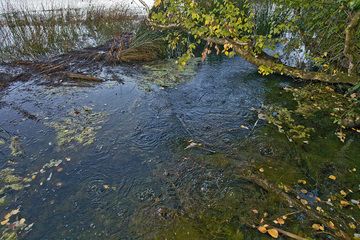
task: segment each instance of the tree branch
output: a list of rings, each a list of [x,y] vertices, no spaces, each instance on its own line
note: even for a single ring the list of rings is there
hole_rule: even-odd
[[[333,75],[321,72],[306,71],[304,70],[288,66],[281,63],[276,59],[264,53],[260,55],[256,56],[249,50],[245,50],[243,46],[250,46],[251,42],[240,42],[235,40],[220,38],[213,38],[209,37],[202,39],[208,42],[219,45],[231,44],[236,53],[247,61],[253,64],[258,67],[263,65],[269,67],[274,73],[287,76],[292,78],[305,80],[312,81],[318,81],[330,83],[341,83],[353,85],[357,84],[360,81],[360,77],[354,74],[350,76],[344,73],[338,73]],[[153,27],[166,30],[170,29],[179,28],[183,28],[178,24],[173,24],[163,25],[155,23],[148,19],[148,24]]]
[[[250,51],[243,48],[243,44],[240,44],[235,41],[224,39],[208,38],[207,40],[213,43],[220,45],[228,44],[232,44],[233,48],[237,54],[249,62],[259,67],[263,65],[269,67],[274,73],[279,74],[298,79],[313,81],[318,81],[330,83],[342,83],[354,85],[360,81],[360,77],[355,75],[349,76],[343,73],[339,73],[332,75],[326,73],[320,72],[305,71],[305,70],[287,66],[279,62],[275,59],[265,54],[263,54],[256,56]]]

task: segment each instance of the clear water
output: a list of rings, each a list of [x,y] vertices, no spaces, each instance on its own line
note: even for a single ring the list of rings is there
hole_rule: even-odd
[[[290,165],[295,169],[290,176],[302,177],[303,170],[289,158],[295,154],[292,145],[284,141],[285,137],[270,129],[270,135],[263,135],[263,122],[256,125],[254,134],[249,137],[250,131],[239,126],[253,127],[257,119],[257,114],[251,110],[271,101],[281,101],[282,88],[293,83],[285,79],[261,78],[254,67],[243,60],[210,58],[207,62],[200,65],[196,74],[190,80],[170,88],[165,88],[149,83],[144,87],[144,73],[140,66],[100,66],[87,70],[108,80],[104,83],[86,86],[49,85],[49,80],[35,75],[28,81],[15,83],[0,94],[0,137],[6,142],[0,146],[0,166],[14,168],[17,175],[24,176],[37,172],[36,178],[23,190],[6,192],[7,201],[0,211],[1,216],[13,209],[20,207],[19,217],[25,218],[27,224],[34,223],[30,231],[18,231],[18,239],[151,239],[157,237],[161,239],[227,239],[258,238],[257,231],[252,232],[243,225],[245,213],[269,200],[258,188],[235,179],[233,173],[250,165],[266,162],[276,168],[274,179],[282,178]],[[94,143],[86,144],[75,141],[59,146],[59,131],[54,127],[53,122],[66,127],[66,119],[73,119],[77,128],[93,127]],[[358,140],[355,136],[348,150],[348,156],[355,167],[360,164]],[[330,153],[318,151],[311,143],[309,148],[301,153],[321,160]],[[18,136],[22,154],[11,156],[11,136]],[[326,139],[324,148],[333,150],[342,149],[342,145],[335,138]],[[260,153],[269,145],[273,147],[276,156],[265,157]],[[63,160],[58,167],[43,168],[51,160]],[[186,149],[190,140],[203,146]],[[281,208],[277,202],[272,208]],[[320,145],[324,143],[320,136]],[[250,138],[252,143],[245,143]]]

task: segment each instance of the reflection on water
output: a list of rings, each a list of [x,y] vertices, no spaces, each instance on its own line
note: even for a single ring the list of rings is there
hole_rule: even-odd
[[[91,6],[104,6],[108,7],[120,5],[129,5],[134,8],[143,8],[139,1],[135,0],[83,0],[79,1],[61,0],[50,0],[52,1],[44,0],[0,0],[0,13],[5,10],[9,10],[8,8],[10,5],[12,10],[19,10],[23,8],[30,10],[48,10],[67,7],[74,8],[83,8]],[[143,0],[150,6],[153,4],[154,0]]]
[[[124,239],[164,237],[175,238],[173,233],[178,233],[178,239],[185,239],[184,231],[194,239],[212,236],[243,236],[241,224],[248,213],[244,206],[256,202],[269,201],[260,190],[250,184],[229,176],[223,170],[231,164],[237,168],[254,163],[253,160],[263,156],[259,150],[266,148],[263,141],[259,144],[255,133],[255,144],[251,146],[244,144],[258,117],[250,108],[259,108],[269,97],[276,98],[282,86],[290,84],[286,81],[277,82],[259,77],[254,67],[238,58],[229,60],[210,59],[199,67],[197,74],[189,81],[170,88],[163,88],[152,84],[150,92],[142,88],[143,73],[131,67],[104,67],[96,72],[105,77],[116,75],[122,79],[123,83],[111,81],[88,88],[59,86],[53,87],[37,83],[39,79],[14,84],[1,95],[0,124],[0,137],[4,142],[0,147],[0,163],[3,168],[10,167],[20,176],[37,176],[21,191],[6,191],[6,209],[1,209],[1,216],[13,208],[21,207],[20,217],[26,218],[27,223],[35,223],[30,230],[20,232],[18,237],[29,239],[100,239]],[[11,136],[18,136],[23,153],[18,156],[11,156],[10,144]],[[59,145],[59,130],[66,137],[73,137],[71,141]],[[55,160],[61,160],[58,165],[44,169],[44,165]],[[174,219],[178,222],[164,232],[163,227]],[[186,149],[190,140],[203,146]],[[79,136],[91,138],[91,142],[79,140]],[[224,228],[217,231],[219,221]],[[30,119],[24,112],[36,117]],[[86,133],[90,127],[91,134]],[[226,160],[230,155],[232,160]]]

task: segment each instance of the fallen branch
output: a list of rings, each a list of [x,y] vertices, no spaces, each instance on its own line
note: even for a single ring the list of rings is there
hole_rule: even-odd
[[[297,79],[312,81],[317,81],[329,83],[341,83],[345,84],[356,85],[360,81],[360,77],[356,75],[349,76],[348,74],[340,72],[332,75],[327,73],[321,72],[306,71],[304,70],[288,66],[281,63],[276,59],[269,56],[264,53],[258,55],[254,55],[251,51],[246,49],[251,49],[249,42],[240,42],[232,39],[218,38],[207,37],[203,39],[203,40],[213,44],[220,45],[231,44],[235,52],[242,58],[258,67],[262,66],[266,66],[271,69],[273,73],[283,75]],[[159,24],[155,23],[149,19],[147,19],[148,24],[152,27],[161,29],[165,30],[170,29],[183,29],[183,25],[182,27],[181,24]]]
[[[290,238],[297,240],[307,240],[307,238],[304,238],[300,236],[290,232],[284,230],[276,227],[271,227],[276,230],[280,233]]]
[[[208,38],[204,39],[218,45],[231,44],[235,52],[240,56],[249,62],[257,66],[266,66],[270,68],[274,73],[298,79],[313,81],[318,81],[330,83],[342,83],[354,85],[360,81],[360,76],[349,76],[344,73],[339,73],[332,75],[325,73],[321,72],[317,72],[307,71],[300,69],[288,66],[278,62],[273,58],[265,54],[263,54],[256,56],[250,51],[243,48],[243,43],[239,44],[238,42],[232,40],[226,39]]]
[[[294,199],[286,193],[280,189],[274,186],[270,183],[268,182],[264,179],[259,178],[253,174],[249,176],[246,176],[242,174],[236,176],[239,177],[239,178],[255,184],[265,190],[265,191],[274,193],[288,203],[289,205],[294,207],[304,212],[311,218],[326,226],[330,229],[333,227],[328,225],[332,219],[327,218],[323,216],[316,212],[309,209],[299,201],[296,199]],[[347,240],[353,239],[346,233],[346,229],[339,229],[339,230],[335,232],[337,236]]]
[[[99,78],[92,76],[78,73],[66,72],[60,72],[63,74],[67,77],[74,80],[90,81],[97,82],[103,82],[103,80]]]

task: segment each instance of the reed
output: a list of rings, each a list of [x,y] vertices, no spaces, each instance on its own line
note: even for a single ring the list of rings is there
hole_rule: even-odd
[[[106,7],[88,7],[83,9],[65,8],[46,10],[43,6],[42,10],[32,11],[24,7],[20,10],[14,11],[10,4],[5,4],[6,8],[0,16],[0,61],[11,61],[16,59],[31,60],[38,59],[44,57],[68,52],[73,50],[100,45],[117,35],[119,35],[124,32],[133,32],[141,19],[141,15],[134,10],[125,5],[122,5],[110,8]]]

